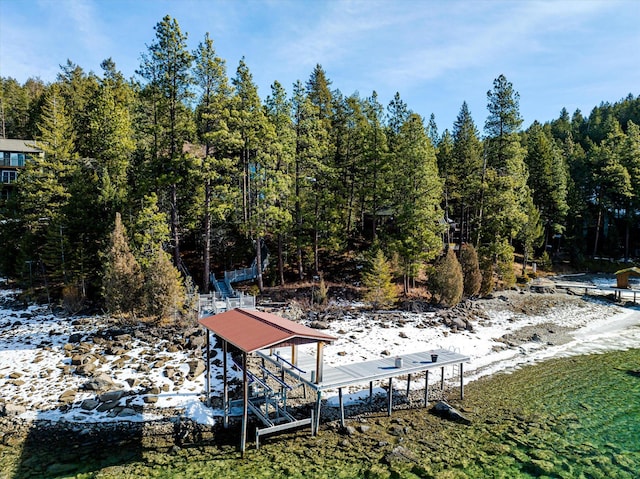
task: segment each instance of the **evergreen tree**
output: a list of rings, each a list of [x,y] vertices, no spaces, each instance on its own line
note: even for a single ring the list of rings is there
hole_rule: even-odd
[[[461,246],[459,260],[462,269],[463,279],[463,295],[467,297],[473,297],[477,296],[480,290],[482,282],[482,276],[479,265],[477,252],[471,243],[465,243]]]
[[[272,145],[273,163],[273,176],[277,180],[270,186],[273,196],[273,209],[270,215],[273,222],[272,229],[277,236],[277,259],[279,283],[284,287],[284,237],[291,228],[293,220],[292,210],[294,195],[293,190],[294,180],[293,175],[295,152],[295,134],[292,119],[292,103],[287,97],[286,92],[280,83],[276,81],[271,88],[271,95],[266,99],[265,106],[267,116],[275,132],[275,140]]]
[[[391,196],[391,165],[389,160],[387,140],[383,125],[383,108],[378,99],[375,90],[365,104],[365,113],[368,125],[365,143],[365,178],[363,182],[362,201],[362,222],[368,212],[372,220],[372,237],[375,241],[377,236],[378,212],[381,208],[389,204]],[[362,229],[364,233],[364,223]]]
[[[549,244],[550,235],[563,233],[565,229],[565,219],[568,212],[567,195],[567,171],[562,154],[545,132],[542,126],[535,121],[528,131],[527,152],[525,159],[529,173],[528,183],[532,193],[533,201],[539,210],[539,215],[544,226],[544,245]]]
[[[395,195],[393,208],[395,223],[394,249],[401,258],[404,277],[404,291],[408,292],[410,283],[417,275],[419,264],[435,257],[442,247],[442,212],[439,205],[442,197],[442,182],[438,175],[437,162],[434,150],[426,134],[421,118],[413,113],[401,128],[397,138],[397,149],[393,153],[396,167],[393,188]]]
[[[90,103],[95,96],[99,86],[97,77],[92,73],[87,75],[81,67],[68,59],[66,64],[60,66],[61,71],[58,75],[56,85],[58,85],[60,97],[64,100],[66,110],[69,117],[74,134],[74,141],[76,151],[80,157],[91,157],[92,153],[90,133],[90,121],[89,114],[91,110]]]
[[[452,248],[448,248],[447,253],[436,262],[433,273],[429,276],[429,288],[435,301],[439,304],[445,307],[452,307],[458,304],[463,296],[464,285],[462,268]]]
[[[519,112],[519,94],[513,90],[513,85],[501,74],[494,82],[494,89],[487,94],[489,115],[485,123],[487,159],[481,193],[479,220],[478,243],[486,246],[478,250],[490,253],[497,268],[498,257],[504,259],[505,243],[512,251],[511,242],[521,233],[528,221],[526,206],[529,200],[530,192],[527,185],[528,173],[524,160],[525,152],[520,143],[518,131],[522,122]],[[497,270],[509,275],[507,282],[511,282],[512,273],[508,267],[501,267]]]
[[[472,235],[472,227],[475,223],[478,213],[476,206],[479,200],[478,195],[481,185],[483,161],[483,149],[478,132],[466,102],[464,102],[453,126],[453,146],[451,156],[451,165],[447,170],[451,172],[448,176],[448,192],[452,216],[457,220],[459,228],[459,244],[471,241]]]
[[[168,254],[158,246],[152,254],[150,263],[143,271],[145,280],[143,288],[143,304],[145,308],[145,314],[161,321],[169,321],[179,318],[182,314],[186,299],[184,287],[179,271],[174,267]]]
[[[631,247],[630,243],[631,235],[631,229],[635,223],[637,228],[637,212],[640,211],[640,127],[630,120],[627,125],[627,132],[626,137],[620,151],[620,161],[629,174],[632,191],[629,197],[629,205],[625,208],[626,212],[625,239],[624,243],[625,259],[629,259]]]
[[[317,177],[321,174],[322,166],[322,149],[321,144],[326,133],[319,118],[316,107],[306,95],[303,84],[299,81],[294,84],[292,101],[295,142],[294,187],[295,202],[294,206],[296,249],[296,257],[298,276],[300,280],[304,279],[306,267],[303,254],[312,244],[309,232],[313,229],[315,206],[319,203],[316,201]]]
[[[167,188],[174,264],[181,265],[178,185],[181,179],[185,179],[185,156],[183,152],[184,145],[192,133],[191,115],[187,103],[192,97],[192,85],[191,66],[194,58],[186,47],[187,33],[183,34],[176,20],[167,15],[154,28],[156,35],[155,41],[148,48],[148,53],[143,54],[140,68],[137,73],[146,81],[147,97],[152,105],[153,118],[151,122],[153,139],[152,158],[159,186]]]
[[[273,126],[268,120],[249,70],[245,63],[241,60],[236,77],[233,81],[236,91],[236,99],[238,114],[237,128],[243,141],[240,156],[240,165],[242,173],[242,210],[243,230],[252,240],[255,246],[258,286],[262,292],[263,286],[262,270],[264,257],[262,259],[264,240],[274,224],[281,220],[285,221],[289,213],[284,206],[282,200],[289,188],[289,178],[285,170],[277,168],[277,163],[282,159],[277,153],[276,136]]]
[[[306,94],[313,108],[315,123],[315,128],[318,134],[316,146],[318,154],[313,176],[308,176],[313,184],[309,191],[312,196],[311,208],[312,214],[308,216],[311,229],[311,239],[313,255],[313,270],[316,275],[320,275],[320,253],[321,241],[324,237],[326,243],[335,246],[331,233],[333,229],[337,202],[335,191],[337,187],[337,178],[334,161],[335,157],[335,146],[331,141],[331,130],[333,113],[332,108],[334,104],[330,87],[331,83],[322,67],[318,63],[306,84]]]
[[[120,214],[116,213],[114,228],[110,236],[108,249],[103,258],[104,270],[102,285],[102,293],[107,311],[118,314],[129,314],[134,312],[138,309],[143,280],[140,267],[130,249],[125,228],[122,223]]]
[[[143,199],[137,213],[133,220],[132,229],[132,250],[138,262],[143,270],[149,268],[152,261],[157,259],[156,249],[161,249],[169,242],[169,231],[166,214],[160,211],[158,204],[158,196],[153,193]]]
[[[235,198],[233,186],[236,165],[233,157],[240,148],[241,140],[239,133],[231,130],[230,123],[236,115],[233,105],[231,88],[226,73],[225,62],[215,52],[212,39],[207,35],[194,54],[195,60],[194,78],[200,90],[200,100],[196,111],[199,140],[204,146],[204,156],[200,165],[200,180],[204,185],[202,210],[203,252],[203,279],[201,287],[202,291],[208,291],[211,259],[212,225],[214,221],[223,221],[230,216]]]
[[[100,196],[102,203],[111,211],[105,216],[113,217],[113,210],[120,210],[126,201],[128,190],[127,178],[131,156],[135,148],[132,120],[129,112],[132,94],[129,87],[122,81],[112,61],[104,61],[103,65],[105,69],[105,76],[90,107],[88,140],[91,150],[91,157],[97,159],[97,166],[101,180]]]
[[[44,151],[44,155],[35,157],[26,163],[16,182],[16,214],[23,228],[21,240],[22,261],[42,260],[46,265],[46,271],[51,281],[58,282],[66,280],[66,271],[64,255],[67,229],[63,210],[70,198],[69,185],[77,167],[77,160],[74,141],[75,137],[70,119],[67,113],[65,104],[59,93],[59,88],[54,83],[47,97],[39,126],[40,134],[36,144]]]
[[[375,254],[371,260],[369,268],[362,275],[362,283],[366,290],[364,297],[364,301],[370,303],[374,309],[386,309],[392,306],[397,300],[396,286],[392,282],[392,273],[390,264],[387,260],[382,250],[378,248]]]

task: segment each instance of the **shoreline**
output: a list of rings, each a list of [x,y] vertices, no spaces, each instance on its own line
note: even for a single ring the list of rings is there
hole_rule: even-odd
[[[486,376],[509,371],[552,358],[640,347],[640,307],[628,308],[589,296],[576,296],[565,293],[539,293],[512,290],[495,293],[492,298],[475,300],[465,313],[467,321],[465,329],[448,326],[446,320],[439,316],[451,312],[438,310],[424,313],[412,313],[400,311],[376,313],[346,307],[340,318],[329,318],[326,328],[341,338],[325,352],[326,361],[333,365],[369,359],[438,347],[457,350],[471,357],[471,364],[465,365],[465,385]],[[190,365],[199,350],[176,352],[173,359],[163,361],[166,365],[164,372],[154,371],[155,378],[166,379],[167,371],[178,371],[183,377],[182,386],[177,386],[178,381],[158,389],[126,387],[127,381],[132,384],[139,379],[129,372],[129,377],[112,373],[132,395],[125,395],[128,405],[141,412],[129,417],[109,417],[82,410],[82,405],[97,394],[78,389],[66,411],[50,407],[74,384],[78,387],[79,379],[70,366],[72,358],[63,354],[68,343],[64,337],[55,346],[31,347],[22,350],[22,355],[31,354],[37,370],[43,363],[42,354],[51,353],[57,370],[63,370],[33,402],[31,407],[11,416],[28,422],[42,420],[63,421],[82,425],[119,422],[142,423],[183,418],[205,426],[214,426],[218,423],[216,411],[202,404],[203,375],[188,379]],[[28,384],[28,374],[11,379],[16,365],[7,362],[7,349],[0,350],[0,386],[10,393],[1,383]],[[60,327],[60,320],[51,317],[38,325],[45,337],[52,332],[46,332],[47,324]],[[142,352],[135,349],[124,352],[132,362],[142,363]],[[356,402],[359,388],[354,388],[345,395],[345,404]],[[327,395],[327,405],[331,406],[336,398]],[[10,394],[5,394],[5,405],[12,402]],[[111,368],[115,362],[106,362],[103,369]],[[72,328],[59,335],[74,334]],[[0,330],[6,338],[7,328]],[[121,364],[123,370],[131,365]],[[61,382],[56,388],[56,378]],[[414,388],[421,387],[414,381]],[[37,409],[45,405],[47,409]]]

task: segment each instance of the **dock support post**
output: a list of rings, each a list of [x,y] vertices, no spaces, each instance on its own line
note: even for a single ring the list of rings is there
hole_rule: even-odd
[[[317,392],[317,396],[315,408],[315,434],[317,435],[319,430],[321,411],[321,399],[322,393],[319,389]]]
[[[211,406],[210,389],[210,376],[211,372],[210,361],[210,333],[209,329],[206,329],[206,374],[205,379],[206,399],[206,403],[209,408]]]
[[[230,411],[228,388],[228,371],[227,348],[227,341],[222,339],[223,353],[223,425],[225,429],[229,427],[229,415]]]
[[[463,371],[463,363],[460,363],[460,399],[463,400],[464,398],[464,390]]]
[[[393,391],[392,378],[389,378],[388,391],[388,416],[391,416],[392,411],[393,395]]]
[[[323,356],[324,342],[321,341],[317,343],[316,367],[316,379],[315,383],[319,385],[322,381],[323,373]]]
[[[407,385],[406,392],[407,402],[409,399],[410,388],[411,378],[411,374],[408,374]]]
[[[424,407],[426,408],[428,404],[428,400],[429,390],[428,391],[429,385],[429,370],[425,370],[425,382],[424,401]]]
[[[247,362],[247,353],[245,352],[242,359],[243,375],[243,410],[242,421],[241,442],[240,447],[243,458],[246,448],[246,440],[248,417],[248,385]]]
[[[343,429],[345,426],[344,402],[343,399],[343,388],[338,388],[339,403],[340,413],[340,424]]]
[[[373,397],[373,381],[370,381],[369,384],[369,403],[370,407],[372,405]]]
[[[444,382],[445,372],[444,367],[445,366],[441,367],[441,383],[440,387],[442,392],[444,393]]]

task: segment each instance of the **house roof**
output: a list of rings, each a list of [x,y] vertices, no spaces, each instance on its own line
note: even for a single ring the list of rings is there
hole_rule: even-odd
[[[14,152],[27,153],[41,153],[42,150],[33,146],[36,144],[35,140],[13,139],[6,139],[0,138],[0,151]]]
[[[303,325],[269,313],[252,310],[234,309],[219,314],[201,318],[199,323],[232,345],[247,353],[267,348],[295,344],[303,344],[321,342],[334,342],[336,338]]]
[[[616,272],[615,275],[627,274],[633,276],[640,276],[640,268],[636,267],[631,267],[629,268],[623,269]]]

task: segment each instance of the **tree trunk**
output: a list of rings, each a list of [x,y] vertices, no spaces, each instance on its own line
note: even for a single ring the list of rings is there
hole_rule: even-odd
[[[281,232],[278,236],[278,268],[280,284],[281,286],[285,285],[284,275],[284,271],[283,248],[283,242],[282,235]]]
[[[597,254],[598,244],[601,225],[602,215],[602,211],[600,207],[598,210],[598,214],[596,228],[594,245],[593,256],[594,258]]]
[[[172,183],[171,188],[171,230],[174,247],[173,248],[173,255],[174,265],[179,269],[180,261],[179,231],[178,219],[177,202],[177,187],[176,183]]]
[[[263,287],[262,264],[262,247],[261,249],[262,238],[257,236],[256,243],[256,257],[257,281],[260,292],[262,293],[264,286]]]
[[[205,212],[203,223],[204,234],[203,261],[203,276],[201,289],[204,294],[208,293],[210,280],[209,281],[210,271],[211,235],[211,216],[210,212],[211,192],[211,180],[207,180],[205,183],[205,202],[204,206]]]

